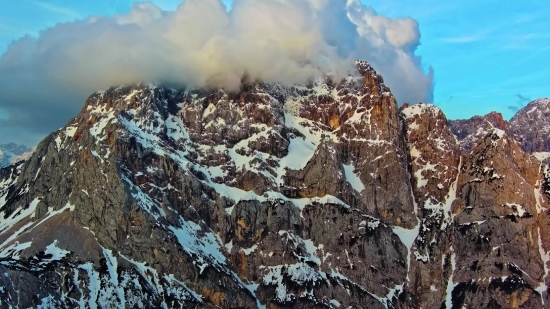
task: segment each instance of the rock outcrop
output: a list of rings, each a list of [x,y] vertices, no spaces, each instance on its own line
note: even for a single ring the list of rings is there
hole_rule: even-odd
[[[461,167],[457,190],[457,199],[453,204],[454,222],[456,227],[454,233],[455,244],[454,249],[456,262],[454,267],[453,279],[460,293],[453,291],[453,304],[458,303],[466,307],[493,306],[504,308],[536,308],[541,307],[540,293],[546,299],[546,281],[548,276],[545,241],[541,240],[541,226],[539,219],[546,220],[547,215],[543,210],[548,207],[548,201],[537,199],[540,194],[537,184],[542,176],[539,172],[539,161],[524,153],[518,145],[501,131],[496,131],[481,140]]]
[[[406,307],[439,308],[447,301],[447,286],[452,272],[447,264],[451,251],[452,240],[451,236],[453,225],[451,209],[451,205],[456,196],[457,179],[461,161],[462,152],[455,137],[447,126],[447,120],[443,113],[436,106],[424,104],[419,104],[403,108],[401,114],[405,123],[408,143],[410,168],[414,184],[413,189],[416,203],[418,203],[420,222],[418,229],[418,235],[414,239],[410,259],[409,280],[406,286],[407,291],[411,297]]]

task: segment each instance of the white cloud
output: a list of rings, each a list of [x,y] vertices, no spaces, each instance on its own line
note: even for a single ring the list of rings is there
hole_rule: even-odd
[[[414,55],[420,36],[417,23],[412,18],[393,19],[377,15],[375,11],[363,5],[357,0],[235,0],[229,13],[219,0],[187,0],[178,6],[176,12],[167,12],[150,3],[137,3],[128,14],[112,17],[94,17],[70,23],[61,24],[42,32],[38,38],[25,37],[13,44],[0,58],[0,108],[6,110],[11,118],[2,124],[12,128],[20,127],[23,134],[44,134],[61,126],[81,108],[85,97],[94,91],[115,85],[151,81],[175,81],[198,87],[208,86],[237,89],[245,72],[252,78],[272,82],[302,82],[314,75],[330,72],[341,76],[350,70],[356,58],[367,60],[382,74],[399,101],[432,102],[433,70],[426,74],[421,69],[420,58]]]

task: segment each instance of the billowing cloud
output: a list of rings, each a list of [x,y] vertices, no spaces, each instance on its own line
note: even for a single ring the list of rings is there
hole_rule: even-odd
[[[426,73],[421,69],[421,59],[414,54],[420,40],[418,25],[412,18],[394,19],[377,15],[375,11],[354,0],[235,0],[229,13],[219,0],[186,0],[173,12],[164,11],[151,3],[137,3],[128,14],[111,17],[90,17],[84,20],[57,25],[42,32],[38,38],[25,37],[13,43],[0,58],[0,110],[8,114],[8,119],[0,120],[0,142],[10,140],[30,143],[61,126],[81,108],[85,98],[94,91],[116,85],[155,81],[166,81],[182,83],[195,87],[223,87],[230,90],[238,89],[243,75],[247,74],[250,78],[271,82],[299,83],[319,74],[331,73],[338,76],[348,73],[356,59],[368,60],[382,75],[400,102],[433,101],[433,71]],[[9,131],[11,135],[1,134]]]

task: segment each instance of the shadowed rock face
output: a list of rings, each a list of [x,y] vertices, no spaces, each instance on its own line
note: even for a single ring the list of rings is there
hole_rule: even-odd
[[[446,308],[480,308],[484,307],[505,308],[549,308],[546,289],[548,273],[547,269],[548,223],[548,196],[544,195],[545,174],[548,169],[533,157],[523,152],[519,145],[501,130],[496,128],[479,140],[469,154],[465,154],[447,126],[440,124],[448,122],[435,106],[421,104],[403,108],[401,113],[406,122],[411,171],[413,178],[415,196],[421,210],[422,222],[414,245],[407,291],[411,298],[403,307],[413,307],[419,303],[424,308],[438,308],[443,302]]]
[[[178,90],[149,85],[113,88],[90,96],[79,115],[43,141],[29,160],[0,170],[0,287],[1,306],[93,307],[242,308],[454,308],[465,307],[540,308],[548,305],[545,285],[550,238],[547,227],[549,169],[524,153],[514,141],[497,131],[488,132],[469,155],[464,152],[449,128],[445,116],[435,106],[422,104],[398,109],[396,101],[378,73],[367,62],[357,62],[358,74],[339,81],[324,77],[299,86],[257,83],[245,85],[238,94],[217,90]]]
[[[516,114],[510,121],[508,128],[508,134],[516,140],[523,150],[529,153],[533,153],[550,152],[550,140],[548,137],[550,133],[550,127],[549,123],[550,115],[550,100],[547,98],[541,98],[530,103],[516,113]]]
[[[525,152],[532,154],[540,161],[546,164],[550,164],[550,140],[548,137],[550,133],[550,125],[548,125],[548,120],[550,116],[550,100],[547,98],[541,98],[530,103],[516,113],[509,122],[505,121],[500,113],[493,112],[484,116],[475,116],[470,119],[464,120],[452,120],[448,122],[450,128],[459,141],[460,145],[467,151],[471,151],[479,140],[483,138],[495,129],[499,129],[505,131],[507,135],[514,139]]]
[[[451,130],[458,140],[460,145],[468,152],[474,148],[479,140],[491,133],[495,129],[506,130],[508,123],[503,118],[502,114],[496,112],[492,112],[484,116],[475,116],[469,119],[463,120],[451,120],[447,122]]]
[[[457,214],[455,218],[456,229],[454,233],[455,240],[456,270],[452,279],[465,285],[476,281],[476,288],[482,291],[483,300],[488,300],[503,307],[527,307],[540,306],[540,293],[547,289],[540,283],[548,276],[544,264],[544,254],[541,259],[541,250],[539,219],[548,216],[542,211],[548,204],[537,200],[538,191],[536,185],[541,175],[538,173],[539,161],[525,154],[515,142],[504,135],[496,132],[481,140],[462,166],[458,182],[458,198],[453,205],[453,212]],[[461,300],[466,307],[477,307],[482,301],[471,296],[475,289],[464,291]],[[490,291],[496,289],[497,294],[507,295],[504,299],[492,296]],[[517,286],[512,289],[506,288],[509,284]]]

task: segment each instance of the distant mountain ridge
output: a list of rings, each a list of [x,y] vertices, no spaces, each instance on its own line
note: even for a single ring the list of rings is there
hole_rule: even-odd
[[[481,138],[486,135],[494,129],[503,130],[520,145],[525,152],[532,154],[540,160],[549,162],[550,154],[550,99],[546,98],[541,98],[531,102],[517,112],[509,121],[505,121],[500,113],[494,112],[488,114],[484,116],[475,116],[469,119],[461,120],[449,120],[448,124],[451,130],[458,140],[460,144],[465,150],[470,151]]]
[[[550,99],[546,98],[542,98],[529,103],[516,113],[509,123],[506,129],[508,134],[512,137],[519,143],[523,150],[529,153],[550,153]]]
[[[4,144],[0,144],[0,168],[1,168],[14,163],[18,161],[28,159],[32,153],[32,149],[24,145],[18,145],[14,143],[8,143]]]
[[[462,147],[468,151],[470,151],[480,139],[487,135],[495,129],[504,130],[506,129],[507,123],[503,118],[502,114],[496,112],[492,112],[484,116],[475,116],[469,119],[461,120],[449,120],[448,123],[449,127],[453,133],[458,139]]]

